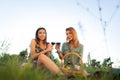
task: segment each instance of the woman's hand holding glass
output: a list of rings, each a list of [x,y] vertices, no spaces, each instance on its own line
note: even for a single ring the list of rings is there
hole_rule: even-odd
[[[60,43],[58,43],[60,42],[56,43],[55,48],[57,51],[58,52],[60,52]]]
[[[53,47],[52,44],[48,44],[47,49],[45,50],[49,51],[47,52],[52,51]]]

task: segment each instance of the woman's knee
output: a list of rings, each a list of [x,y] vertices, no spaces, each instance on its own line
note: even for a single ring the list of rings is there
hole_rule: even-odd
[[[45,59],[45,55],[43,54],[42,54],[38,57],[38,61],[43,61]]]

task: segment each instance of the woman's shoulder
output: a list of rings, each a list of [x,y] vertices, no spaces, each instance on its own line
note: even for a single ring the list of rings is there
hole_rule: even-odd
[[[33,38],[31,41],[31,43],[36,43],[36,40]]]
[[[30,43],[30,47],[36,45],[36,43],[35,39],[32,39]]]

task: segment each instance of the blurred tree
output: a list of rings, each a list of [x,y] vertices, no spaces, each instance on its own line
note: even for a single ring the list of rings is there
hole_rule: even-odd
[[[5,63],[8,62],[11,57],[10,54],[4,53],[4,54],[0,56],[0,61],[1,63]]]
[[[108,68],[112,68],[112,66],[113,62],[111,62],[111,58],[110,57],[105,59],[104,60],[102,64],[102,67]]]
[[[26,48],[27,49],[23,50],[19,53],[20,59],[23,63],[24,60],[26,63],[28,53],[28,49]]]

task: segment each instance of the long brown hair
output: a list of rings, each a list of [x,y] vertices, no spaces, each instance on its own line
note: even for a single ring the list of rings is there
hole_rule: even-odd
[[[45,28],[41,27],[39,27],[36,31],[35,35],[35,39],[37,43],[38,44],[40,40],[38,36],[39,29],[40,30],[45,30],[46,37],[45,38],[44,43],[47,43],[47,32]]]
[[[78,47],[80,44],[78,39],[76,30],[72,27],[68,27],[67,29],[66,27],[66,31],[71,31],[69,32],[73,35],[73,39],[72,42],[73,40],[73,45],[74,47]]]

